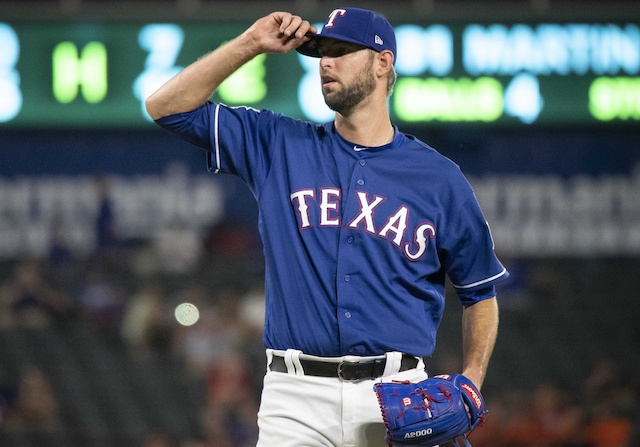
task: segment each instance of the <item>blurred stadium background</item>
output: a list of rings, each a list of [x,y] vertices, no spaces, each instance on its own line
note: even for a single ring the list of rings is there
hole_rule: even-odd
[[[343,4],[331,1],[105,0],[4,0],[0,5],[0,446],[239,447],[256,445],[255,419],[265,362],[261,343],[263,262],[252,196],[236,179],[207,173],[204,153],[158,130],[145,117],[140,103],[158,82],[241,31],[260,16],[274,10],[290,10],[320,23],[329,11]],[[484,389],[491,413],[485,427],[472,435],[474,447],[627,447],[640,445],[640,17],[638,1],[540,0],[400,0],[350,3],[381,11],[399,26],[399,80],[391,106],[395,123],[456,161],[469,176],[492,227],[498,251],[512,275],[498,290],[502,312],[501,331]],[[261,58],[218,92],[216,100],[279,110],[304,119],[323,120],[327,115],[318,102],[313,68],[294,55]],[[436,352],[426,363],[431,374],[460,369],[459,306],[451,289]],[[201,310],[201,320],[190,328],[177,325],[172,312],[176,304],[194,302]]]

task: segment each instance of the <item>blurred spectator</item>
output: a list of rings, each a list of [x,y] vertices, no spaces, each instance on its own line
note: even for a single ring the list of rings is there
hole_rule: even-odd
[[[129,300],[125,308],[121,329],[122,337],[135,352],[138,359],[141,353],[143,359],[151,354],[171,354],[173,347],[174,330],[173,326],[172,313],[167,304],[167,299],[163,289],[158,280],[151,280],[140,288]]]
[[[587,435],[590,447],[632,447],[631,440],[633,425],[631,420],[627,418],[608,413],[599,416],[591,420],[587,428]]]
[[[189,437],[191,438],[185,439],[180,441],[178,447],[214,447],[218,445],[219,444],[209,444],[206,440],[194,437]]]
[[[49,247],[48,260],[52,269],[56,271],[65,271],[69,270],[71,265],[74,260],[74,255],[68,243],[67,236],[64,225],[61,223],[54,223],[51,233],[51,241]]]
[[[207,438],[217,446],[222,447],[244,447],[255,446],[257,439],[257,404],[252,390],[249,369],[242,355],[230,353],[218,359],[207,378],[207,396],[206,405],[202,414],[203,429]]]
[[[17,324],[16,319],[13,314],[13,305],[14,295],[12,286],[9,280],[5,282],[0,284],[0,328],[6,328],[15,326]]]
[[[98,210],[95,221],[96,241],[96,249],[99,254],[108,254],[118,246],[118,238],[116,228],[114,205],[110,193],[110,186],[108,177],[100,175],[95,178],[96,195]]]
[[[589,416],[587,431],[588,440],[593,447],[624,447],[631,446],[634,419],[638,406],[638,396],[637,385],[629,374],[624,371],[620,363],[610,358],[604,358],[596,363],[584,383],[584,394],[586,406]]]
[[[4,367],[0,363],[0,427],[2,427],[5,421],[7,415],[13,407],[15,403],[16,391],[16,384],[11,379]]]
[[[638,385],[633,376],[624,369],[622,362],[612,358],[604,358],[596,361],[584,382],[584,396],[587,406],[593,408],[597,407],[599,403],[608,398],[616,397],[617,407],[616,411],[624,414],[631,415],[636,407],[638,397],[637,392],[632,389]]]
[[[246,293],[241,296],[238,305],[239,316],[245,329],[251,335],[257,335],[261,337],[263,332],[265,316],[265,294],[263,281],[259,281],[254,284]]]
[[[262,251],[262,244],[254,227],[250,227],[245,223],[226,220],[218,222],[210,227],[203,236],[204,258],[208,265],[213,279],[218,283],[240,289],[247,286],[247,280],[264,279],[264,259]]]
[[[573,300],[577,295],[576,290],[575,278],[564,268],[560,268],[550,261],[548,262],[530,262],[527,271],[528,276],[527,281],[529,293],[533,296],[536,301],[537,309],[552,306],[556,308],[569,305],[570,306]]]
[[[584,445],[583,414],[573,400],[568,397],[568,391],[556,385],[547,383],[539,386],[535,389],[532,401],[532,413],[537,435],[536,437],[538,444],[550,446],[567,446]]]
[[[194,230],[188,226],[186,222],[180,219],[175,219],[171,224],[161,229],[155,236],[155,250],[161,272],[169,275],[186,276],[194,271],[201,256],[203,247],[202,242]]]
[[[77,300],[79,308],[87,320],[95,324],[100,328],[110,330],[114,330],[118,328],[121,321],[123,310],[123,300],[122,291],[114,282],[110,280],[102,265],[99,264],[92,267],[85,276],[77,294]]]
[[[262,286],[257,286],[241,297],[230,289],[217,298],[216,305],[212,308],[217,322],[212,325],[210,337],[215,341],[216,347],[207,369],[206,380],[206,403],[202,413],[203,430],[208,440],[217,447],[244,447],[255,446],[257,439],[257,418],[259,391],[255,389],[260,383],[256,381],[255,372],[263,373],[265,360],[264,349],[260,347],[260,355],[252,355],[252,347],[261,346],[260,338],[264,321],[264,292]]]
[[[171,438],[169,435],[161,431],[152,431],[145,436],[141,447],[172,447],[173,445]]]
[[[60,289],[53,283],[45,278],[41,262],[37,260],[28,260],[19,263],[15,266],[13,274],[4,284],[0,285],[0,301],[8,314],[3,315],[0,322],[2,326],[14,326],[36,328],[41,328],[49,326],[53,323],[63,320],[71,315],[72,311],[71,301],[66,291]]]
[[[504,439],[503,434],[506,420],[505,407],[502,400],[498,399],[491,399],[485,395],[487,408],[489,409],[489,413],[482,424],[471,433],[468,438],[473,447],[498,447],[504,445]]]
[[[261,390],[264,377],[264,368],[259,366],[266,364],[266,359],[265,350],[262,342],[265,314],[265,302],[264,281],[258,281],[242,297],[239,304],[239,316],[242,327],[242,342],[243,344],[242,351],[246,360],[255,366],[249,370],[251,376],[252,388],[258,399]]]
[[[21,373],[16,396],[15,404],[7,415],[5,427],[9,430],[53,431],[61,428],[58,411],[58,401],[49,379],[41,369],[34,365],[27,365]]]
[[[188,368],[197,375],[206,376],[219,360],[227,355],[242,352],[242,326],[238,317],[238,305],[239,297],[233,291],[225,292],[214,302],[208,297],[206,288],[198,283],[188,288],[179,298],[179,302],[189,302],[195,305],[200,311],[200,320],[192,326],[183,328],[181,332],[182,342],[182,347]]]
[[[503,397],[503,406],[499,407],[500,418],[503,422],[502,430],[495,427],[501,433],[496,435],[493,446],[499,445],[519,447],[587,447],[585,434],[583,413],[577,403],[570,400],[564,390],[554,384],[546,383],[538,386],[529,394],[521,390],[513,390],[507,395]],[[503,443],[495,444],[496,439]]]
[[[504,418],[500,439],[504,446],[522,447],[538,445],[537,440],[538,437],[536,424],[533,419],[533,413],[530,394],[520,389],[513,389],[509,390],[505,390],[500,397],[504,408]]]
[[[204,247],[211,255],[226,258],[245,258],[259,250],[261,245],[254,231],[248,227],[246,223],[223,220],[213,225],[209,228],[204,240]]]

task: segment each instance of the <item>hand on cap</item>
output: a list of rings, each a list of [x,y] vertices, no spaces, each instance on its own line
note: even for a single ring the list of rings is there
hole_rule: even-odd
[[[244,34],[250,39],[250,44],[255,54],[270,53],[285,53],[298,47],[310,39],[305,35],[309,32],[313,34],[317,33],[317,29],[308,22],[300,17],[287,12],[275,12],[256,21]]]

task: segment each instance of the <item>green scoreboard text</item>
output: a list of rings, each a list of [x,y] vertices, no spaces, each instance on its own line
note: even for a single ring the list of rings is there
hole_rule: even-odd
[[[396,26],[398,57],[395,66],[399,78],[389,103],[394,123],[492,123],[524,126],[540,124],[563,125],[605,123],[621,124],[640,122],[640,26],[636,23],[403,23]],[[141,127],[150,125],[143,103],[145,98],[160,85],[187,65],[243,31],[250,23],[186,22],[180,23],[92,22],[28,22],[0,23],[0,128],[39,127]],[[263,55],[248,63],[220,86],[213,99],[227,104],[269,109],[302,119],[319,122],[330,120],[333,114],[322,101],[317,60],[292,53],[284,55]]]

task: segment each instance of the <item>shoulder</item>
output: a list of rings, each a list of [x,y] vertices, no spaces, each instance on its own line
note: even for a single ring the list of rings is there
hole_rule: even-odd
[[[401,147],[403,163],[407,174],[405,179],[414,178],[420,188],[425,188],[437,195],[447,202],[463,203],[471,199],[474,195],[471,185],[459,165],[451,159],[429,145],[410,134],[404,134],[405,138]]]
[[[428,144],[419,139],[416,136],[402,132],[403,138],[401,147],[407,152],[407,155],[411,155],[422,159],[422,166],[431,168],[431,170],[447,175],[463,176],[460,166],[455,162]]]
[[[211,105],[220,113],[234,115],[244,117],[269,123],[275,125],[288,128],[305,129],[315,129],[321,127],[320,125],[298,119],[292,118],[282,114],[266,109],[258,109],[248,106],[230,106],[220,103]]]

